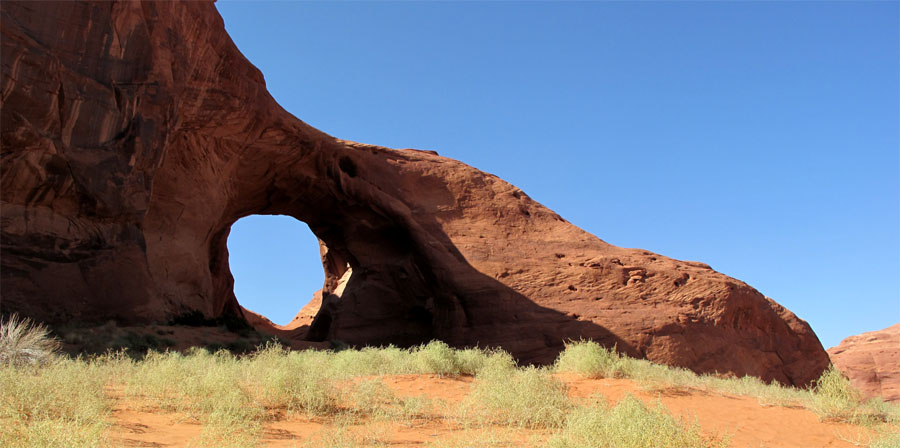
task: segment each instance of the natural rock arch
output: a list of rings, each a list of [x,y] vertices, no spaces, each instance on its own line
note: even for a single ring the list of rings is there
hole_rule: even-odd
[[[523,361],[549,362],[570,338],[592,338],[631,354],[704,372],[728,372],[805,385],[825,368],[829,360],[809,325],[747,285],[699,263],[674,260],[647,251],[614,247],[574,226],[501,179],[432,152],[391,149],[338,140],[311,127],[284,111],[267,93],[262,75],[236,50],[211,2],[80,2],[40,3],[4,1],[0,5],[3,32],[2,99],[2,250],[3,312],[17,311],[44,321],[117,319],[137,323],[167,320],[196,309],[209,318],[241,314],[226,260],[227,231],[238,218],[251,214],[286,214],[306,222],[327,247],[325,299],[307,337],[342,340],[352,344],[415,344],[435,337],[454,345],[501,346]]]

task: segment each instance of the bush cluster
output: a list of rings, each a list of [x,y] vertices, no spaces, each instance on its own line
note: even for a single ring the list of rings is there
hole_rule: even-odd
[[[866,425],[883,432],[883,437],[870,443],[872,447],[897,446],[900,407],[879,401],[863,401],[846,378],[833,368],[828,369],[810,390],[788,388],[749,377],[725,379],[625,357],[590,340],[570,343],[551,368],[518,367],[510,355],[500,350],[456,349],[437,341],[405,350],[394,346],[333,351],[291,351],[272,341],[241,357],[224,350],[191,349],[185,353],[155,351],[162,343],[141,338],[129,345],[146,344],[147,354],[138,360],[121,351],[89,358],[71,358],[55,355],[58,345],[44,326],[13,316],[2,323],[0,334],[0,401],[0,446],[88,447],[108,445],[106,431],[113,402],[107,392],[111,386],[131,402],[163,410],[183,413],[203,424],[203,434],[195,441],[199,446],[234,447],[256,446],[261,439],[264,423],[285,413],[326,420],[335,427],[315,443],[333,446],[354,446],[379,439],[394,422],[411,425],[424,419],[442,419],[462,429],[462,439],[436,442],[437,446],[467,446],[473,441],[506,440],[502,431],[528,428],[547,435],[532,443],[554,447],[726,447],[728,438],[701,435],[699,428],[672,417],[659,403],[650,407],[630,395],[612,407],[603,400],[573,401],[556,373],[571,372],[591,378],[628,377],[649,388],[690,388],[755,396],[764,402],[805,406],[825,418]],[[470,394],[455,406],[421,397],[397,397],[381,379],[382,375],[423,374],[446,376],[474,375]],[[346,430],[345,425],[365,422],[370,438],[359,438]]]

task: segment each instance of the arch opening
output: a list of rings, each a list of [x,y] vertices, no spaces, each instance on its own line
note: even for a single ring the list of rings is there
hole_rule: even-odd
[[[315,299],[325,282],[322,260],[321,243],[305,223],[290,216],[282,215],[250,215],[237,220],[231,227],[227,242],[230,269],[234,280],[233,290],[238,303],[245,309],[268,320],[277,326],[290,327],[307,324],[319,309]]]
[[[263,206],[253,207],[250,199],[240,201],[241,207],[232,213],[210,240],[209,271],[212,278],[222,278],[215,286],[218,307],[213,315],[235,314],[244,317],[249,324],[264,333],[275,334],[287,340],[316,342],[339,341],[353,345],[386,345],[410,346],[447,336],[449,328],[463,321],[456,298],[431,268],[425,248],[416,240],[415,231],[401,216],[394,216],[368,204],[338,199],[291,184],[266,192]],[[259,291],[248,292],[242,264],[247,262],[238,243],[248,222],[277,219],[295,228],[286,232],[290,235],[302,234],[308,236],[308,248],[292,248],[308,260],[307,266],[281,274],[282,278],[293,279],[317,275],[311,284],[287,287],[290,295],[278,302],[294,303],[279,313],[267,310],[266,305],[274,300],[267,293],[258,301]],[[264,245],[281,249],[290,244],[282,229],[264,230],[256,228],[249,232],[266,241]],[[275,256],[257,255],[248,258],[251,272],[267,272],[280,264]],[[335,161],[333,166],[342,179],[348,179],[354,165]],[[249,243],[249,249],[259,248],[260,243]]]

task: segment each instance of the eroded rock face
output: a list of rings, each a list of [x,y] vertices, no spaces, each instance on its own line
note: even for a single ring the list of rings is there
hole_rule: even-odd
[[[861,391],[866,398],[881,397],[887,401],[900,402],[900,323],[882,330],[864,333],[846,338],[837,346],[831,348],[827,351],[833,364],[850,379],[852,385]]]
[[[313,322],[295,328],[297,337],[361,344],[415,344],[438,337],[454,345],[502,346],[524,361],[551,362],[567,339],[592,338],[630,354],[703,372],[728,372],[801,385],[817,377],[829,360],[807,323],[747,285],[701,263],[678,261],[646,251],[614,247],[574,226],[501,179],[431,152],[392,149],[338,140],[311,127],[284,111],[267,92],[262,75],[236,50],[212,2],[23,2],[3,1],[2,12],[2,274],[3,312],[17,311],[44,321],[116,319],[127,322],[165,321],[196,309],[209,318],[242,313],[233,293],[226,241],[231,224],[249,214],[287,214],[305,222],[321,241],[326,280]]]

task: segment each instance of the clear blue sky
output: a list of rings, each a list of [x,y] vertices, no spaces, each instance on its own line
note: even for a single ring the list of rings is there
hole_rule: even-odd
[[[809,322],[827,349],[852,334],[884,328],[900,321],[900,79],[898,2],[275,2],[219,0],[217,6],[236,45],[264,73],[270,92],[286,109],[308,123],[340,138],[401,148],[432,149],[508,180],[575,224],[614,245],[647,249],[675,258],[702,261],[759,289]],[[315,239],[304,224],[285,218],[249,218],[234,225],[229,245],[238,301],[280,323],[286,323],[323,283]]]

